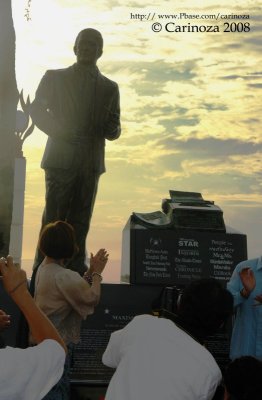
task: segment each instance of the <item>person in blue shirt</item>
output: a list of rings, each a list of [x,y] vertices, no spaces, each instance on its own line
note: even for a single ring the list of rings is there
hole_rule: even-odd
[[[227,286],[227,288],[232,294],[234,298],[234,304],[236,311],[236,317],[231,338],[230,357],[232,360],[239,357],[248,355],[256,357],[262,361],[262,257],[241,262],[237,265]]]

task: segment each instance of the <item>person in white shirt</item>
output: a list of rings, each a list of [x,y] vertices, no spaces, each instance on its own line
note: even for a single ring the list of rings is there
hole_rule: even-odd
[[[24,315],[37,345],[26,349],[6,347],[0,350],[0,400],[41,400],[51,388],[60,378],[63,372],[65,357],[67,349],[61,337],[53,325],[49,320],[40,310],[36,305],[28,290],[26,273],[13,263],[12,257],[0,258],[0,269],[2,282],[6,290]]]
[[[220,370],[215,360],[203,344],[205,337],[215,332],[233,312],[233,299],[231,294],[221,286],[219,282],[213,279],[204,279],[191,283],[185,290],[180,301],[177,315],[164,311],[161,318],[150,315],[143,315],[137,316],[124,328],[112,334],[102,359],[104,364],[116,370],[110,382],[106,395],[106,400],[135,400],[139,399],[148,400],[211,400],[222,378]]]

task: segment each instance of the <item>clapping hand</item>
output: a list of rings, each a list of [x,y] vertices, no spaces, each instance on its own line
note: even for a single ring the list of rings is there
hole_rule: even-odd
[[[240,278],[246,292],[249,294],[253,291],[256,285],[256,282],[255,277],[253,271],[248,267],[244,267],[239,273]]]
[[[90,263],[90,267],[88,271],[84,274],[84,277],[90,276],[95,272],[99,274],[101,274],[103,271],[107,263],[109,255],[105,249],[100,249],[94,256],[92,252],[91,254]]]

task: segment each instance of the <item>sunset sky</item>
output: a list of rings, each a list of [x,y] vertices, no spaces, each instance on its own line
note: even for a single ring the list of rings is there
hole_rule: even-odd
[[[161,210],[161,199],[169,197],[169,189],[201,192],[205,199],[214,201],[224,212],[225,223],[246,234],[248,239],[248,256],[253,257],[261,255],[262,189],[262,140],[261,133],[262,77],[261,58],[262,2],[250,0],[240,1],[210,0],[154,1],[98,0],[91,2],[79,0],[12,0],[16,35],[16,68],[18,87],[33,99],[35,91],[42,76],[47,69],[62,68],[74,63],[73,44],[77,34],[82,28],[91,27],[100,30],[104,38],[104,53],[98,64],[100,71],[119,84],[121,97],[122,135],[119,140],[107,143],[106,152],[107,173],[102,176],[88,240],[88,249],[94,252],[101,247],[107,247],[111,259],[106,276],[110,280],[117,280],[119,275],[122,230],[132,212],[147,212]],[[47,136],[36,128],[25,144],[24,152],[27,162],[24,225],[23,259],[32,259],[34,255],[44,203],[44,173],[39,167]],[[165,28],[169,21],[168,29],[173,31],[175,26],[217,26],[218,32],[167,32]],[[169,14],[205,15],[206,19],[173,19]],[[222,19],[221,15],[249,15],[249,19]],[[153,32],[152,25],[160,22],[163,29],[159,32]],[[212,20],[206,16],[219,13],[219,19]],[[223,32],[227,26],[236,32]],[[159,14],[167,15],[160,19]]]

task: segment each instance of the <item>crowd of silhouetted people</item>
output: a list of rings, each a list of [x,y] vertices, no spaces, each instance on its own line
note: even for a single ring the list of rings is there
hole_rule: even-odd
[[[261,277],[262,264],[260,259],[243,261],[235,269],[226,289],[216,279],[202,279],[191,282],[184,290],[176,305],[176,312],[162,309],[157,317],[153,315],[138,315],[122,329],[112,333],[108,344],[102,358],[103,364],[116,369],[106,392],[106,400],[162,400],[257,400],[262,398],[262,341],[262,313]],[[19,308],[26,319],[29,329],[29,338],[28,347],[24,349],[7,347],[2,343],[0,361],[1,367],[0,400],[22,399],[27,400],[47,399],[66,400],[70,399],[70,381],[69,374],[72,349],[80,340],[81,321],[94,312],[101,295],[102,274],[109,256],[105,249],[100,249],[95,255],[91,255],[89,268],[83,276],[65,267],[65,263],[71,258],[77,250],[74,228],[65,221],[57,221],[44,226],[39,239],[39,249],[43,255],[43,261],[34,271],[30,284],[30,292],[26,274],[20,267],[14,264],[11,256],[0,259],[1,280],[6,291]],[[205,346],[205,339],[216,332],[236,313],[231,343],[231,361],[222,375],[220,368],[214,358]],[[4,308],[0,313],[0,330],[8,329],[12,323],[12,316],[6,314]]]

